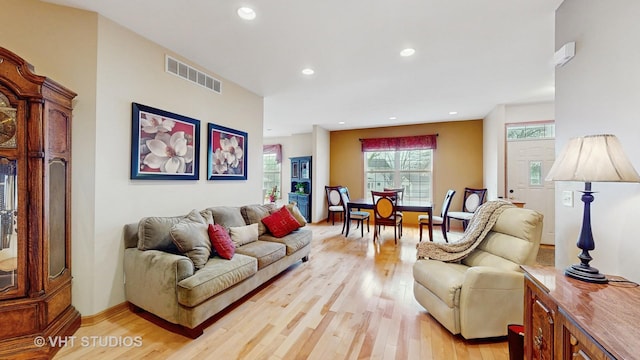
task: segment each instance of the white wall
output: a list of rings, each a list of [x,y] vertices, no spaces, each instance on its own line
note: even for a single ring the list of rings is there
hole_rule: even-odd
[[[487,189],[487,199],[495,199],[499,197],[505,197],[506,166],[505,161],[505,153],[506,149],[505,144],[505,124],[553,120],[554,118],[554,102],[544,102],[540,103],[498,105],[487,115],[483,121],[483,157],[484,185]]]
[[[638,44],[640,4],[637,0],[596,1],[565,0],[556,13],[556,49],[571,41],[576,41],[576,55],[570,62],[556,70],[556,148],[559,152],[571,137],[593,134],[611,133],[618,137],[635,168],[640,170],[640,113],[637,108],[640,100],[640,48]],[[591,206],[593,234],[596,246],[591,264],[604,273],[621,275],[636,282],[640,281],[640,270],[637,266],[640,250],[638,243],[637,226],[640,209],[640,184],[608,183],[594,183],[595,199]],[[559,195],[564,190],[583,190],[584,184],[576,182],[556,184],[556,267],[563,267],[578,262],[576,257],[578,250],[575,245],[582,219],[582,204],[579,200],[579,193],[575,192],[576,206],[572,208],[561,206]]]
[[[492,200],[496,199],[500,196],[504,196],[504,135],[505,113],[505,105],[501,104],[496,106],[483,120],[483,178],[484,187],[487,188],[487,199]]]
[[[4,26],[0,28],[1,46],[8,48],[35,65],[37,74],[48,76],[78,93],[74,103],[72,131],[72,251],[73,303],[83,316],[93,315],[124,301],[122,262],[123,248],[123,224],[139,221],[140,217],[184,214],[194,208],[200,209],[215,205],[238,205],[262,202],[262,145],[263,99],[206,69],[193,65],[223,81],[223,91],[220,95],[164,72],[164,57],[167,50],[94,13],[49,4],[33,0],[4,0],[0,20]],[[200,155],[200,181],[142,181],[129,179],[131,136],[131,101],[201,120]],[[206,131],[208,122],[248,132],[248,181],[206,181]],[[38,18],[38,26],[24,26],[33,22]]]
[[[315,124],[313,128],[314,168],[314,195],[312,215],[312,221],[317,222],[325,219],[327,211],[327,204],[324,186],[329,183],[330,165],[330,132]]]

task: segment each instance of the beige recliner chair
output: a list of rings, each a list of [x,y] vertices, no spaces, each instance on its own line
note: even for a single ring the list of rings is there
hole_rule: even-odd
[[[543,224],[543,215],[537,212],[529,209],[513,207],[503,210],[491,230],[478,246],[462,262],[454,263],[425,259],[417,260],[413,268],[415,298],[429,313],[453,334],[460,334],[467,339],[503,336],[507,335],[507,324],[523,324],[524,278],[520,266],[534,264],[538,252]]]

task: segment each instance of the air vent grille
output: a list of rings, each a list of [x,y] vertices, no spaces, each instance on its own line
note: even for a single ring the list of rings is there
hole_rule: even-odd
[[[170,73],[192,82],[215,92],[221,95],[221,81],[218,80],[186,64],[178,60],[166,55],[165,62],[166,72]]]

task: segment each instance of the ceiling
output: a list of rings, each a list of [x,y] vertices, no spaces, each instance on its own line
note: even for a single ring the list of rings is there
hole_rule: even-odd
[[[225,80],[230,80],[264,97],[264,136],[271,137],[311,132],[313,124],[329,130],[338,130],[418,123],[463,120],[483,118],[498,104],[515,104],[552,101],[554,97],[554,32],[555,10],[563,0],[269,0],[134,0],[46,0],[51,3],[94,11],[171,50],[192,61],[196,66],[219,75]],[[240,6],[251,6],[258,15],[254,21],[241,20],[235,12]],[[416,49],[415,55],[401,58],[400,51],[408,47]],[[316,71],[312,76],[302,75],[301,70],[309,66]]]

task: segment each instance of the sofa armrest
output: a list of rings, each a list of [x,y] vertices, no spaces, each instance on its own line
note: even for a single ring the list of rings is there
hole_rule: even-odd
[[[523,320],[524,294],[524,275],[520,272],[481,266],[468,268],[462,285],[460,297],[460,315],[461,333],[466,339],[475,338],[492,337],[498,334],[507,335],[507,324],[522,324]]]
[[[124,255],[125,294],[126,300],[143,309],[174,323],[178,323],[177,283],[182,280],[194,274],[194,265],[188,257],[156,250],[149,250],[143,251],[136,248],[126,248]]]

